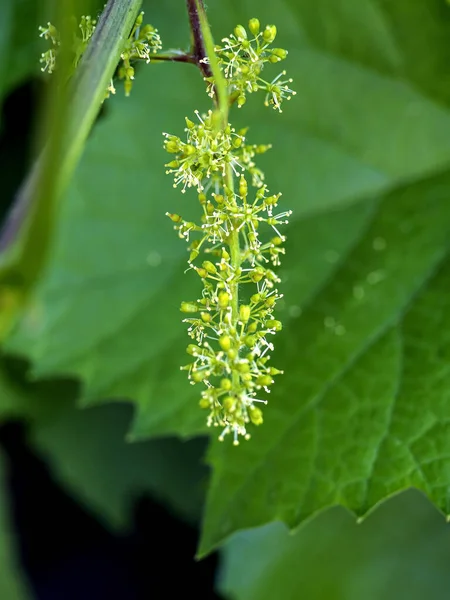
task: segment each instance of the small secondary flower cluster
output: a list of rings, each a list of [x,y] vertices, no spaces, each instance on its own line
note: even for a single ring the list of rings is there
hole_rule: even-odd
[[[136,61],[143,60],[149,64],[152,54],[156,53],[162,48],[161,39],[156,28],[150,25],[142,26],[144,14],[142,11],[137,18],[121,56],[121,62],[117,74],[119,79],[124,81],[125,96],[129,96],[133,83],[135,72],[133,65]],[[55,26],[49,22],[46,27],[39,27],[40,36],[51,42],[52,47],[41,55],[42,71],[50,74],[56,69],[58,50],[61,43],[60,35]],[[87,47],[88,43],[96,28],[96,21],[89,16],[82,16],[79,26],[81,35],[75,35],[72,48],[74,56],[73,64],[74,71]],[[107,97],[111,93],[115,94],[116,91],[112,81],[107,90]]]
[[[186,141],[166,132],[164,147],[175,158],[167,164],[167,173],[174,174],[174,187],[196,188],[202,215],[198,222],[184,220],[180,215],[167,213],[180,237],[188,242],[189,266],[201,279],[204,288],[199,299],[182,302],[181,306],[192,342],[186,349],[193,360],[181,368],[187,371],[191,384],[203,383],[204,388],[201,394],[200,406],[208,410],[207,425],[221,428],[220,440],[231,433],[236,445],[240,436],[249,439],[248,424],[261,425],[263,418],[260,406],[268,401],[259,397],[261,391],[268,392],[280,370],[269,365],[270,353],[273,349],[271,337],[283,327],[273,314],[276,303],[281,296],[276,286],[280,281],[273,268],[279,265],[285,239],[278,228],[287,223],[291,211],[281,211],[277,209],[281,194],[270,194],[261,171],[254,162],[255,156],[268,150],[271,145],[251,145],[246,142],[246,129],[237,131],[229,124],[217,130],[213,111],[205,115],[196,112],[197,122],[186,119]],[[253,54],[248,51],[246,56],[236,50],[235,64],[227,72],[239,75],[243,89],[247,89],[244,81],[246,72],[252,84],[255,71]],[[258,60],[282,54],[280,49],[270,55],[263,34],[255,33]],[[243,26],[237,26],[238,36],[227,38],[241,44],[246,39]],[[250,30],[259,31],[258,19],[251,19]],[[264,31],[269,31],[271,42],[275,36],[275,26],[268,26]],[[275,101],[279,104],[282,99],[280,94]]]
[[[43,64],[41,70],[50,74],[56,69],[56,63],[59,47],[61,43],[59,31],[49,21],[46,27],[39,26],[40,36],[51,42],[52,47],[41,55],[40,63]],[[89,16],[82,16],[79,25],[80,35],[75,34],[73,41],[73,54],[74,52],[73,68],[75,69],[81,57],[85,50],[90,39],[95,31],[96,21]]]
[[[289,100],[297,93],[289,87],[293,80],[285,77],[287,71],[283,71],[270,81],[266,81],[262,76],[262,71],[267,63],[272,64],[280,62],[287,57],[288,51],[282,48],[270,48],[277,35],[276,25],[268,25],[262,31],[258,19],[254,18],[249,21],[248,28],[251,35],[249,36],[246,29],[241,25],[236,26],[233,34],[222,39],[223,46],[217,45],[215,49],[219,63],[223,68],[223,72],[229,86],[230,99],[240,107],[245,103],[247,94],[261,90],[266,92],[265,99],[266,106],[271,105],[280,112],[283,99]],[[214,94],[214,83],[213,78],[208,78],[208,91],[212,98]]]

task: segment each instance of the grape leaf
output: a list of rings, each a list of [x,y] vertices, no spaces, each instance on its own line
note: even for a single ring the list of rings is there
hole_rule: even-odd
[[[448,542],[449,526],[435,508],[420,493],[408,491],[384,503],[363,523],[358,525],[345,510],[336,508],[326,512],[291,535],[281,523],[273,523],[257,529],[236,534],[223,548],[223,565],[219,585],[224,597],[240,600],[268,600],[275,597],[284,600],[301,596],[313,600],[371,600],[407,598],[411,600],[421,600],[426,597],[436,600],[447,599],[450,580],[448,569],[450,550]]]
[[[255,433],[254,439],[235,452],[229,446],[213,442],[210,459],[214,469],[206,512],[201,553],[208,551],[235,530],[279,519],[293,527],[325,507],[341,503],[361,516],[386,496],[411,485],[422,489],[448,514],[448,437],[450,366],[448,359],[450,315],[446,309],[446,288],[450,269],[448,233],[450,229],[450,173],[445,173],[400,188],[384,197],[368,231],[322,290],[311,299],[302,315],[279,342],[277,356],[287,371],[265,413],[266,425]]]

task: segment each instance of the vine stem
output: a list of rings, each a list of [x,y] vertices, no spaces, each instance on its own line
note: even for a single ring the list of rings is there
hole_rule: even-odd
[[[228,86],[218,63],[215,52],[214,43],[204,7],[203,0],[187,0],[187,4],[192,33],[193,45],[192,53],[196,59],[197,65],[200,69],[204,77],[212,77],[214,81],[216,112],[219,118],[215,120],[218,127],[224,129],[228,124],[229,101]],[[228,244],[230,252],[230,261],[233,269],[236,273],[241,266],[242,258],[240,244],[240,235],[238,230],[234,229],[230,234]],[[235,279],[230,283],[231,306],[231,318],[235,325],[239,319],[239,282]],[[230,165],[226,165],[225,185],[234,193],[234,175]],[[239,372],[233,371],[233,387],[239,387]]]

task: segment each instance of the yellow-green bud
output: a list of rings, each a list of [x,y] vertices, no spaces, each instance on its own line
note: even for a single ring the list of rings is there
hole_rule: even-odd
[[[256,382],[258,385],[263,386],[268,386],[272,384],[273,383],[273,379],[268,375],[262,375],[258,377],[257,376]]]
[[[281,331],[282,327],[282,323],[278,320],[274,320],[273,319],[266,321],[266,325],[269,329],[273,329],[276,331]]]
[[[274,375],[283,374],[283,371],[275,368],[276,367],[270,367],[269,370],[270,375]]]
[[[220,385],[221,389],[226,390],[230,390],[232,386],[232,383],[230,379],[226,378],[224,378],[223,380],[222,378]]]
[[[208,276],[208,271],[204,268],[197,268],[195,269],[198,274],[201,278],[207,278]]]
[[[256,36],[259,32],[260,28],[260,23],[259,19],[255,18],[251,18],[248,24],[249,29],[252,34]]]
[[[219,345],[221,346],[222,350],[226,351],[230,350],[232,341],[230,337],[226,335],[222,335],[219,339]]]
[[[206,398],[201,398],[201,401],[200,399],[199,403],[200,408],[206,409],[210,407],[210,403],[208,399]]]
[[[231,348],[227,351],[227,355],[230,360],[234,360],[237,356],[237,352],[236,349],[232,348]]]
[[[265,274],[265,269],[262,267],[258,266],[249,273],[249,275],[250,279],[255,283],[256,283],[262,280]]]
[[[200,347],[194,344],[189,344],[186,349],[186,352],[191,355],[196,356],[200,354],[201,354],[202,351]]]
[[[210,322],[212,318],[210,313],[208,312],[201,312],[200,315],[203,322],[208,323]]]
[[[188,156],[189,156],[195,153],[196,152],[196,148],[193,145],[189,144],[185,144],[183,147],[183,153]]]
[[[246,305],[241,305],[240,308],[240,319],[243,323],[247,323],[249,319],[251,314],[251,310],[250,306]]]
[[[241,40],[243,40],[247,39],[247,34],[245,28],[241,25],[237,25],[234,30],[235,37]]]
[[[235,399],[231,396],[226,396],[222,403],[224,408],[228,411],[230,411],[234,408],[236,403]]]
[[[169,213],[167,212],[166,214],[173,222],[178,223],[182,221],[182,217],[180,215],[176,214]]]
[[[217,273],[217,269],[215,265],[210,261],[204,261],[202,264],[202,266],[208,273],[213,274]]]
[[[168,141],[165,142],[165,150],[170,153],[177,153],[179,150],[179,145],[177,142],[168,140],[170,141]]]
[[[263,38],[266,43],[272,43],[275,39],[277,33],[277,29],[275,25],[267,25],[263,33]]]
[[[195,303],[187,302],[182,302],[180,307],[180,311],[186,313],[194,313],[198,311],[198,307]]]
[[[243,106],[245,104],[246,100],[246,99],[245,95],[242,95],[242,94],[238,96],[237,100],[237,104],[239,108]]]
[[[288,53],[287,50],[286,50],[282,48],[274,48],[271,53],[281,60],[285,59]]]
[[[246,197],[248,192],[248,187],[247,182],[244,176],[243,175],[240,177],[239,184],[239,195],[242,197]]]
[[[199,254],[199,251],[197,249],[193,249],[190,253],[189,260],[191,262],[197,258]]]
[[[230,301],[230,297],[228,293],[223,291],[218,294],[218,304],[220,309],[226,309],[228,306]]]
[[[195,383],[199,383],[203,381],[208,375],[208,372],[203,370],[204,371],[192,371],[191,377],[192,379]]]
[[[249,410],[250,421],[251,420],[253,424],[258,425],[262,424],[263,423],[263,419],[262,412],[259,408],[255,407],[251,407]]]

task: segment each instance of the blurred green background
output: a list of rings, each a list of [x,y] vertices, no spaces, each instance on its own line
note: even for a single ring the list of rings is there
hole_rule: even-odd
[[[18,325],[6,342],[0,366],[0,417],[4,426],[14,418],[27,421],[29,447],[46,461],[56,482],[117,536],[132,528],[133,505],[145,493],[169,508],[173,516],[200,528],[210,473],[204,463],[206,429],[197,406],[198,390],[190,387],[178,367],[185,362],[186,333],[179,317],[179,303],[197,294],[197,280],[184,275],[186,251],[164,214],[167,210],[189,216],[189,199],[174,189],[163,168],[162,130],[181,135],[185,117],[210,106],[200,77],[193,67],[176,64],[141,65],[129,100],[120,90],[105,104],[58,214],[46,268]],[[364,235],[379,198],[412,193],[425,197],[437,189],[447,198],[450,155],[450,7],[442,0],[315,0],[256,1],[211,0],[207,7],[214,34],[219,39],[252,17],[278,25],[279,45],[290,50],[286,65],[298,94],[279,115],[262,107],[261,99],[250,98],[244,110],[232,114],[236,126],[250,125],[251,141],[273,144],[273,150],[260,159],[272,191],[282,191],[287,206],[294,211],[285,261],[281,271],[285,300],[280,313],[286,325],[280,356],[288,356],[292,375],[281,387],[288,395],[302,376],[297,351],[301,311],[332,276],[338,263]],[[280,522],[236,533],[222,546],[215,591],[225,598],[261,600],[307,598],[312,600],[445,599],[450,597],[450,532],[442,514],[418,491],[407,491],[383,503],[360,525],[343,508],[333,508],[311,518],[291,535]],[[48,22],[54,6],[35,0],[0,0],[0,96],[3,106],[0,135],[1,215],[5,215],[31,163],[40,108],[49,80],[39,69],[39,56],[47,47],[38,34],[38,25]],[[41,598],[20,562],[20,545],[11,492],[13,466],[5,446],[0,493],[0,599]],[[189,29],[183,0],[144,1],[145,18],[159,29],[165,48],[188,46]],[[442,255],[448,250],[448,210],[442,218]],[[186,590],[209,599],[213,590]],[[166,597],[157,588],[153,597]]]

